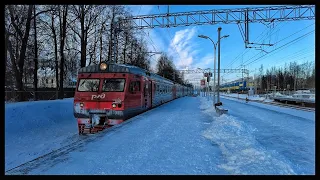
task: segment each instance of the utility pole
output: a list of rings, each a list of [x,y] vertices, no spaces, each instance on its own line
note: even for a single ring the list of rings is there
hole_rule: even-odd
[[[207,80],[207,99],[209,102],[209,78],[210,80],[209,75],[208,73]]]
[[[217,94],[218,98],[217,103],[220,103],[220,92],[219,94],[220,88],[220,37],[221,29],[223,28],[219,27],[218,30],[218,89]]]
[[[213,91],[213,106],[215,105],[216,101],[216,47],[214,43],[214,70],[213,75],[214,73],[213,88],[214,88]],[[217,40],[220,41],[220,39]]]

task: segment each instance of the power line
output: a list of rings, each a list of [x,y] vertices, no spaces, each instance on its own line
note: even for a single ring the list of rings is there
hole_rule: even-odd
[[[275,43],[275,44],[279,44],[277,43],[283,41],[283,40],[288,38],[289,37],[290,37],[295,34],[297,34],[297,33],[302,31],[303,30],[309,27],[314,24],[314,23],[310,25],[292,34],[282,39]],[[250,58],[246,61],[244,63],[248,62],[249,61],[261,53],[257,53],[257,54]],[[271,51],[272,52],[274,49]]]
[[[232,63],[230,63],[226,66],[231,66],[233,64],[239,59],[240,59],[240,57],[244,55],[250,51],[250,47],[249,49],[247,48],[246,47],[245,51],[244,51],[238,55],[235,59],[230,62]],[[263,29],[265,30],[261,32],[253,41],[254,42],[259,38],[258,42],[265,36],[267,35],[265,34],[266,35],[262,35],[269,29],[267,28],[265,29]],[[280,22],[276,25],[276,26],[280,24]],[[261,36],[260,39],[259,36],[260,36]]]
[[[176,51],[180,59],[182,60],[182,59],[179,52],[177,50],[175,43],[173,43],[175,51]],[[174,39],[173,39],[169,30],[167,29],[169,28],[166,29],[169,35],[172,40],[172,43]],[[161,15],[159,4],[158,6],[158,10]]]
[[[266,56],[266,55],[270,55],[270,53],[275,52],[277,50],[282,48],[283,49],[285,47],[290,47],[288,46],[292,45],[302,38],[303,38],[309,35],[313,32],[315,32],[313,31],[315,30],[311,31],[291,41],[271,51],[267,54],[263,55],[256,59],[252,61],[247,64],[246,65],[246,66],[253,63],[258,61],[260,59]],[[245,63],[249,61],[249,60],[253,58],[250,58],[250,59],[245,62]],[[237,67],[237,68],[241,67],[241,65]],[[257,55],[256,53],[255,57]]]
[[[254,42],[259,38],[258,42],[262,40],[263,42],[264,40],[263,38],[268,34],[265,34],[263,33],[265,33],[268,29],[268,27],[260,34],[259,34],[253,42]],[[227,65],[229,66],[233,65],[236,61],[240,59],[241,52],[232,62]],[[248,53],[250,49],[251,48],[247,49],[242,53],[242,57],[243,56],[247,53]],[[281,24],[279,21],[274,28]],[[275,32],[270,35],[271,36],[277,32]],[[257,54],[254,56],[254,57],[259,54],[261,53],[261,52]],[[278,27],[278,30],[280,30],[280,27]],[[282,27],[283,27],[285,23],[281,26]],[[258,37],[261,36],[260,38]],[[287,21],[286,23],[288,23]]]
[[[300,32],[304,30],[305,29],[306,29],[311,26],[315,24],[316,23],[314,23],[310,25],[292,34],[274,43],[275,44],[277,44],[282,41]]]
[[[258,42],[262,40],[262,42],[266,39],[265,36],[269,34],[268,33],[264,34],[268,29],[268,26],[262,33],[257,36],[255,40],[252,41],[254,42],[259,38]],[[232,62],[227,65],[228,66],[232,66],[236,61],[240,59],[241,55],[241,52]],[[288,23],[288,21],[283,24],[281,25],[283,26],[278,27],[277,31],[275,31],[271,34],[269,35],[271,36],[278,32],[280,29],[281,28],[287,23]],[[246,50],[242,53],[242,57],[243,56],[247,53],[249,52],[250,48],[248,49],[244,49]],[[278,22],[275,27],[272,28],[275,28],[282,23],[280,22]],[[256,56],[262,52],[259,52],[259,53],[252,57],[252,58]],[[275,48],[276,46],[278,44],[274,44],[275,46],[272,46]],[[260,38],[258,37],[261,36]],[[265,35],[262,35],[263,34]]]
[[[153,41],[149,34],[150,30],[148,33],[148,35],[143,29],[142,31],[146,36],[147,34],[147,38],[148,37],[150,41],[152,46],[157,53],[157,49],[159,49],[155,43]],[[140,8],[137,15],[135,16],[138,16],[143,5],[140,5]],[[156,45],[157,48],[155,48]]]
[[[315,32],[315,30],[314,30],[312,31],[311,31],[291,41],[271,51],[269,54],[277,50],[287,46],[288,47],[293,44],[297,42],[303,38],[309,35],[313,32]],[[264,55],[252,61],[245,65],[253,64],[251,63],[253,63],[265,56],[267,55],[268,54]]]

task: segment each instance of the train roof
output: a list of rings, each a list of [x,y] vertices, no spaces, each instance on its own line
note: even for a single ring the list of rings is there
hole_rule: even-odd
[[[106,62],[107,66],[106,70],[102,70],[100,69],[100,65],[92,65],[80,68],[78,72],[79,73],[130,73],[138,75],[147,76],[151,77],[159,81],[163,81],[174,85],[174,82],[166,78],[160,76],[154,73],[148,71],[139,67],[131,65],[125,64],[107,63]],[[175,84],[179,84],[177,83],[175,83]]]

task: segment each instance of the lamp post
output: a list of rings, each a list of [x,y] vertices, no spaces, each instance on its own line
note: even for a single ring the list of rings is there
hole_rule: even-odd
[[[213,87],[214,85],[213,90],[214,91],[213,98],[213,105],[215,104],[215,100],[216,98],[215,99],[216,85],[215,86],[216,79],[216,49],[218,42],[219,44],[221,39],[229,37],[229,35],[225,35],[220,38],[219,37],[217,43],[213,43],[215,42],[209,37],[204,35],[198,35],[199,38],[209,39],[213,44],[214,46],[214,69],[213,76],[214,74],[214,78],[213,82],[214,80]]]

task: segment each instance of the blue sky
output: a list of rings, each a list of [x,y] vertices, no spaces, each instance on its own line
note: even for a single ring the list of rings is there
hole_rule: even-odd
[[[300,21],[294,21],[276,22],[268,28],[266,25],[258,23],[251,23],[249,26],[250,30],[249,38],[250,42],[261,43],[278,43],[271,47],[266,46],[262,47],[264,51],[252,49],[246,49],[239,29],[236,24],[227,24],[207,25],[151,29],[143,30],[147,33],[146,38],[148,45],[150,51],[162,51],[166,52],[173,57],[175,65],[179,69],[185,69],[187,66],[189,69],[202,68],[213,68],[213,45],[210,40],[203,39],[196,37],[200,34],[208,36],[216,42],[218,34],[217,31],[218,26],[222,28],[221,35],[229,35],[229,37],[221,40],[221,53],[220,57],[221,63],[221,68],[226,69],[235,68],[239,68],[242,62],[249,71],[251,76],[257,72],[262,63],[265,69],[274,66],[282,66],[293,61],[300,63],[307,61],[315,61],[315,20],[302,20]],[[170,5],[169,12],[180,12],[219,9],[228,9],[250,7],[255,6],[243,5]],[[133,16],[142,15],[166,13],[168,5],[135,5],[128,7],[132,10]],[[242,74],[221,74],[224,81],[230,81],[240,78]],[[300,39],[296,42],[280,48],[283,45],[309,32],[310,34]],[[157,56],[153,56],[151,66],[155,67]],[[258,5],[257,7],[271,6],[269,5]],[[264,56],[257,60],[260,56]],[[279,48],[279,50],[274,49]]]

